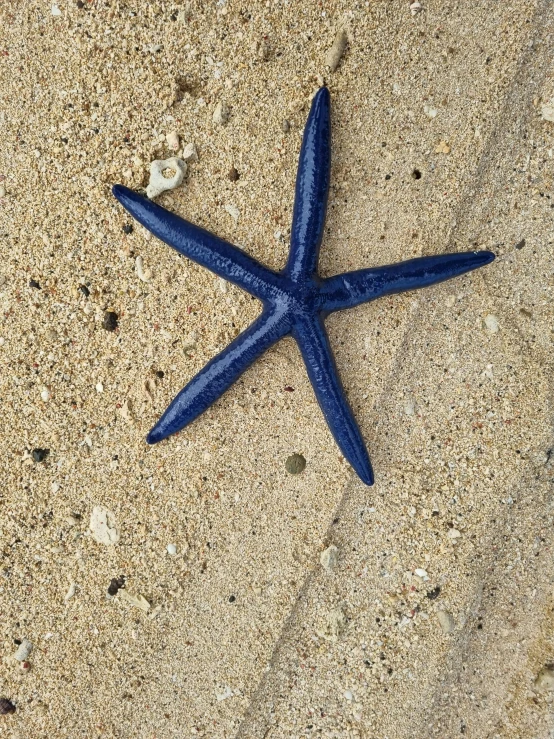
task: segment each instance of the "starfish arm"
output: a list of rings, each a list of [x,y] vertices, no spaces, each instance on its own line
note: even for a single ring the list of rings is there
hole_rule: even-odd
[[[264,311],[255,321],[220,353],[209,362],[185,387],[175,398],[162,416],[148,434],[147,439],[148,444],[154,444],[177,432],[189,424],[215,402],[264,351],[290,331],[290,322],[285,314],[274,311]]]
[[[238,248],[200,227],[189,222],[130,189],[121,185],[116,185],[111,189],[116,198],[131,215],[158,238],[182,254],[220,276],[234,283],[262,300],[266,298],[279,279],[278,275],[262,265]]]
[[[418,258],[391,265],[341,274],[324,281],[321,292],[321,309],[326,313],[353,307],[385,295],[422,288],[447,280],[488,264],[495,258],[494,254],[488,251],[447,254]]]
[[[365,484],[372,485],[374,480],[370,460],[359,428],[347,401],[337,371],[333,355],[322,319],[316,316],[301,319],[294,325],[293,334],[298,343],[317,399],[337,444],[348,461]]]
[[[331,152],[330,97],[327,87],[322,87],[314,97],[305,129],[299,158],[291,232],[291,244],[289,257],[285,272],[295,283],[316,272],[320,245],[322,240],[326,212],[330,175]]]

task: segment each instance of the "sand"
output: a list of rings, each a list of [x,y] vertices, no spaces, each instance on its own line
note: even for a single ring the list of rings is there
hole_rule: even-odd
[[[12,701],[16,712],[0,716],[0,737],[115,737],[119,739],[335,737],[406,739],[413,737],[547,738],[554,730],[549,664],[554,661],[553,323],[554,125],[540,114],[554,94],[554,17],[548,0],[468,3],[423,0],[419,10],[406,2],[128,2],[5,0],[0,9],[0,346],[2,414],[0,509],[0,696]],[[331,91],[333,124],[332,188],[320,269],[322,275],[447,251],[490,248],[498,257],[488,268],[427,290],[392,297],[329,318],[328,327],[341,375],[370,451],[377,483],[368,489],[353,476],[325,425],[294,342],[287,339],[265,354],[213,408],[175,438],[149,448],[143,437],[179,389],[260,312],[257,302],[148,236],[112,198],[111,184],[146,187],[150,161],[173,156],[165,135],[175,132],[199,151],[180,187],[157,198],[160,204],[238,244],[274,269],[285,264],[298,153],[312,93],[325,81]],[[349,42],[334,73],[324,65],[339,28],[345,28]],[[284,466],[293,453],[306,457],[305,471],[291,476]],[[331,544],[339,550],[335,568],[322,568],[320,554]],[[228,107],[229,119],[216,126],[212,116],[219,102]],[[24,663],[13,658],[25,638],[34,646]],[[102,328],[107,310],[117,314],[117,330]],[[41,462],[32,458],[38,449],[50,450]]]

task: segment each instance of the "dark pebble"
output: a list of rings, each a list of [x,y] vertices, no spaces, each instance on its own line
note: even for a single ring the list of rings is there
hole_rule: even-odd
[[[422,175],[420,170],[418,169],[414,169],[412,173],[412,177],[417,180],[421,179]]]
[[[78,9],[82,9],[85,5],[86,4],[82,1],[84,0],[77,0],[76,5]]]
[[[102,325],[105,330],[110,331],[115,331],[118,326],[118,316],[115,312],[111,311],[106,311],[104,315],[103,321]]]
[[[237,171],[235,167],[231,167],[230,171],[229,169],[228,177],[230,181],[235,182],[239,179],[240,175],[238,171]]]
[[[50,450],[42,448],[37,448],[32,450],[32,457],[35,462],[39,463],[43,461],[48,455]]]
[[[124,587],[125,581],[124,575],[120,577],[112,579],[108,587],[107,591],[110,596],[114,596],[117,594],[118,590]]]
[[[31,288],[40,289],[41,289],[40,283],[33,279],[30,279],[29,281],[29,285]]]
[[[523,249],[524,248],[526,243],[525,239],[523,239],[515,245],[515,248],[519,250]]]
[[[282,123],[282,130],[284,133],[288,133],[290,130],[290,123],[288,120],[284,119]]]
[[[88,287],[86,285],[82,284],[80,285],[79,285],[78,289],[85,297],[89,297],[90,293],[90,291]]]
[[[15,705],[7,698],[0,698],[0,715],[3,715],[15,713],[16,709]]]
[[[428,592],[427,591],[426,597],[431,600],[432,600],[436,599],[439,595],[441,591],[441,589],[439,585],[432,590]]]
[[[156,371],[156,376],[161,379],[163,379],[164,376],[164,372],[160,370]]]
[[[306,460],[302,455],[298,454],[293,454],[286,459],[285,466],[287,471],[291,474],[299,474],[305,469],[306,465]]]
[[[232,603],[236,601],[236,597],[233,595],[232,594],[229,598],[229,602]]]
[[[125,224],[123,227],[123,232],[126,234],[131,234],[133,231],[133,225],[131,224]]]

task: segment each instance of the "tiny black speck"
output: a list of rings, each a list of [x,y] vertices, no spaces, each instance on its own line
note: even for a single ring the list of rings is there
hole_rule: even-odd
[[[29,281],[29,285],[31,288],[40,289],[41,289],[39,282],[33,279],[30,279]]]
[[[420,170],[418,169],[414,169],[412,173],[412,177],[417,180],[421,179],[422,175]]]
[[[432,590],[428,592],[427,591],[426,597],[431,600],[432,600],[436,599],[439,595],[441,591],[441,589],[439,585]]]
[[[228,176],[229,180],[233,182],[235,182],[239,179],[240,175],[236,168],[233,165],[229,171]]]
[[[123,229],[124,233],[129,234],[133,232],[133,225],[131,224],[125,224],[123,227]]]
[[[235,602],[236,598],[234,595],[231,595],[229,598],[229,602],[231,603]]]
[[[85,4],[83,1],[84,0],[77,0],[76,5],[78,9],[82,9],[83,8]]]
[[[164,372],[162,370],[158,370],[157,372],[156,370],[156,376],[161,379],[164,377]]]
[[[118,316],[115,312],[111,311],[106,311],[104,315],[103,321],[102,325],[104,329],[108,331],[112,331],[112,332],[116,330],[118,326]]]
[[[525,239],[523,239],[515,245],[515,248],[519,250],[523,249],[524,248],[526,243]]]
[[[389,180],[391,179],[391,175],[389,174],[388,174],[385,176],[385,180]]]
[[[50,450],[45,448],[37,448],[32,450],[32,457],[35,462],[39,463],[43,461],[48,455]]]
[[[86,285],[82,284],[80,286],[79,284],[78,290],[86,297],[88,297],[90,295],[90,291],[88,287]]]

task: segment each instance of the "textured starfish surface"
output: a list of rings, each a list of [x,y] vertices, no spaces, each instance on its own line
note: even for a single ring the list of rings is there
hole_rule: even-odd
[[[152,445],[179,431],[195,419],[222,395],[256,358],[282,337],[292,335],[298,344],[314,391],[328,425],[341,451],[364,483],[373,484],[373,472],[362,435],[342,388],[324,324],[324,318],[332,312],[353,307],[386,295],[425,287],[460,275],[489,263],[495,258],[489,251],[446,254],[419,258],[391,265],[353,271],[322,280],[317,274],[318,256],[324,230],[330,175],[331,150],[330,99],[328,89],[323,86],[314,97],[304,133],[298,168],[288,261],[284,269],[276,272],[259,263],[240,249],[204,229],[194,225],[124,186],[114,185],[113,194],[130,214],[157,237],[182,254],[250,293],[263,302],[263,311],[257,319],[194,377],[175,398],[148,435],[146,441]]]

